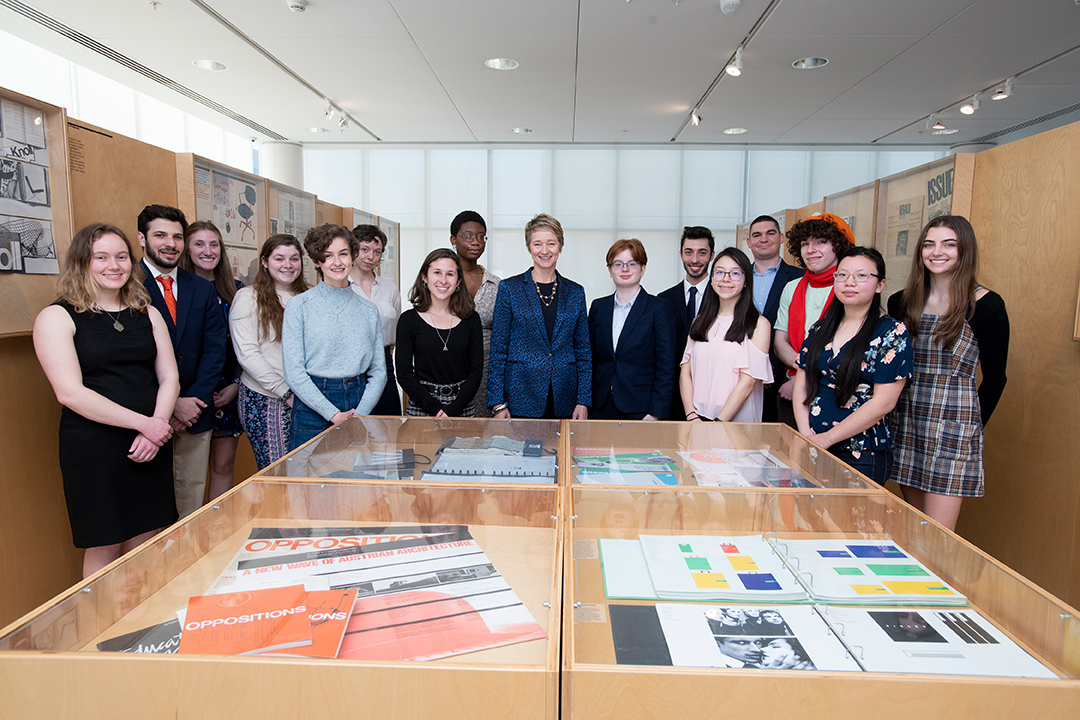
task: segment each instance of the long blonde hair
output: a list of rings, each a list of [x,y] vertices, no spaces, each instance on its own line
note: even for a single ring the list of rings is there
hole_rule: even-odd
[[[119,292],[120,303],[143,314],[150,303],[150,297],[143,284],[143,272],[133,257],[132,246],[124,232],[113,225],[102,223],[93,223],[79,230],[73,237],[65,258],[64,266],[57,282],[58,297],[72,305],[77,312],[99,312],[100,289],[89,271],[93,256],[93,244],[104,235],[116,235],[125,243],[131,263],[131,271],[124,285]]]

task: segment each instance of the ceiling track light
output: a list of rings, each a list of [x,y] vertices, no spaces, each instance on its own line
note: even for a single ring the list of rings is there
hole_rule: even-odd
[[[936,121],[936,114],[931,114],[927,119],[925,123],[925,129],[930,130],[933,126]]]
[[[734,77],[740,76],[743,68],[742,54],[743,50],[741,45],[737,48],[734,60],[730,63],[729,63],[725,69],[726,73]]]
[[[338,127],[343,131],[348,127],[349,121],[347,116],[343,115],[338,122]]]
[[[936,130],[941,130],[946,128],[943,122],[935,117],[935,122],[931,125],[931,129]]]
[[[335,113],[335,109],[332,105],[328,103],[325,112],[325,117],[328,122],[333,120]]]
[[[697,108],[694,108],[691,115],[691,122],[695,127],[701,124],[702,118],[699,113]]]
[[[1003,87],[997,88],[992,96],[992,100],[1000,100],[1009,98],[1013,92],[1013,79],[1009,78],[1005,82]]]
[[[976,112],[980,108],[981,104],[978,92],[972,96],[970,101],[960,107],[960,112],[966,115],[970,115]]]

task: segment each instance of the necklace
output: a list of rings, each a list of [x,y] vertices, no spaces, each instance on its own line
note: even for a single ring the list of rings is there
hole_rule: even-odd
[[[534,280],[534,285],[536,289],[538,296],[545,307],[549,307],[554,300],[558,289],[558,277],[556,276],[550,296],[545,297],[541,292],[539,283]]]
[[[351,289],[349,289],[349,295],[342,304],[335,308],[335,322],[339,320],[340,313],[345,307],[352,299],[353,293]]]
[[[448,352],[448,342],[452,333],[453,327],[452,325],[448,330],[446,338],[444,339],[439,328],[434,325],[434,317],[429,313],[427,313],[430,326],[434,329],[439,339],[443,346],[442,350]]]
[[[123,332],[125,328],[123,324],[119,320],[119,316],[123,309],[123,308],[117,311],[117,315],[115,317],[108,311],[102,307],[101,309],[111,318],[113,319],[113,325],[114,329],[118,332]]]

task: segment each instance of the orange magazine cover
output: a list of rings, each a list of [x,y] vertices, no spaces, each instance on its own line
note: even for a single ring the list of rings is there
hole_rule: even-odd
[[[247,655],[270,650],[312,645],[312,632],[305,603],[306,590],[302,584],[285,587],[192,597],[189,601],[178,652],[184,654]]]
[[[357,589],[340,590],[312,591],[307,593],[305,601],[312,634],[312,642],[310,646],[267,651],[261,654],[296,657],[333,658],[337,657],[357,594]]]

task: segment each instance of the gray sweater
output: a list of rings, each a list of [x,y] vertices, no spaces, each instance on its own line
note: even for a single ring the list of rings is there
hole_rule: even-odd
[[[313,288],[291,299],[285,308],[282,337],[284,377],[288,385],[305,404],[328,421],[339,411],[318,389],[311,380],[311,376],[323,378],[348,378],[366,374],[366,387],[355,412],[360,415],[369,414],[380,397],[386,380],[385,361],[379,312],[373,303],[361,297],[349,288],[337,288],[321,282]]]

